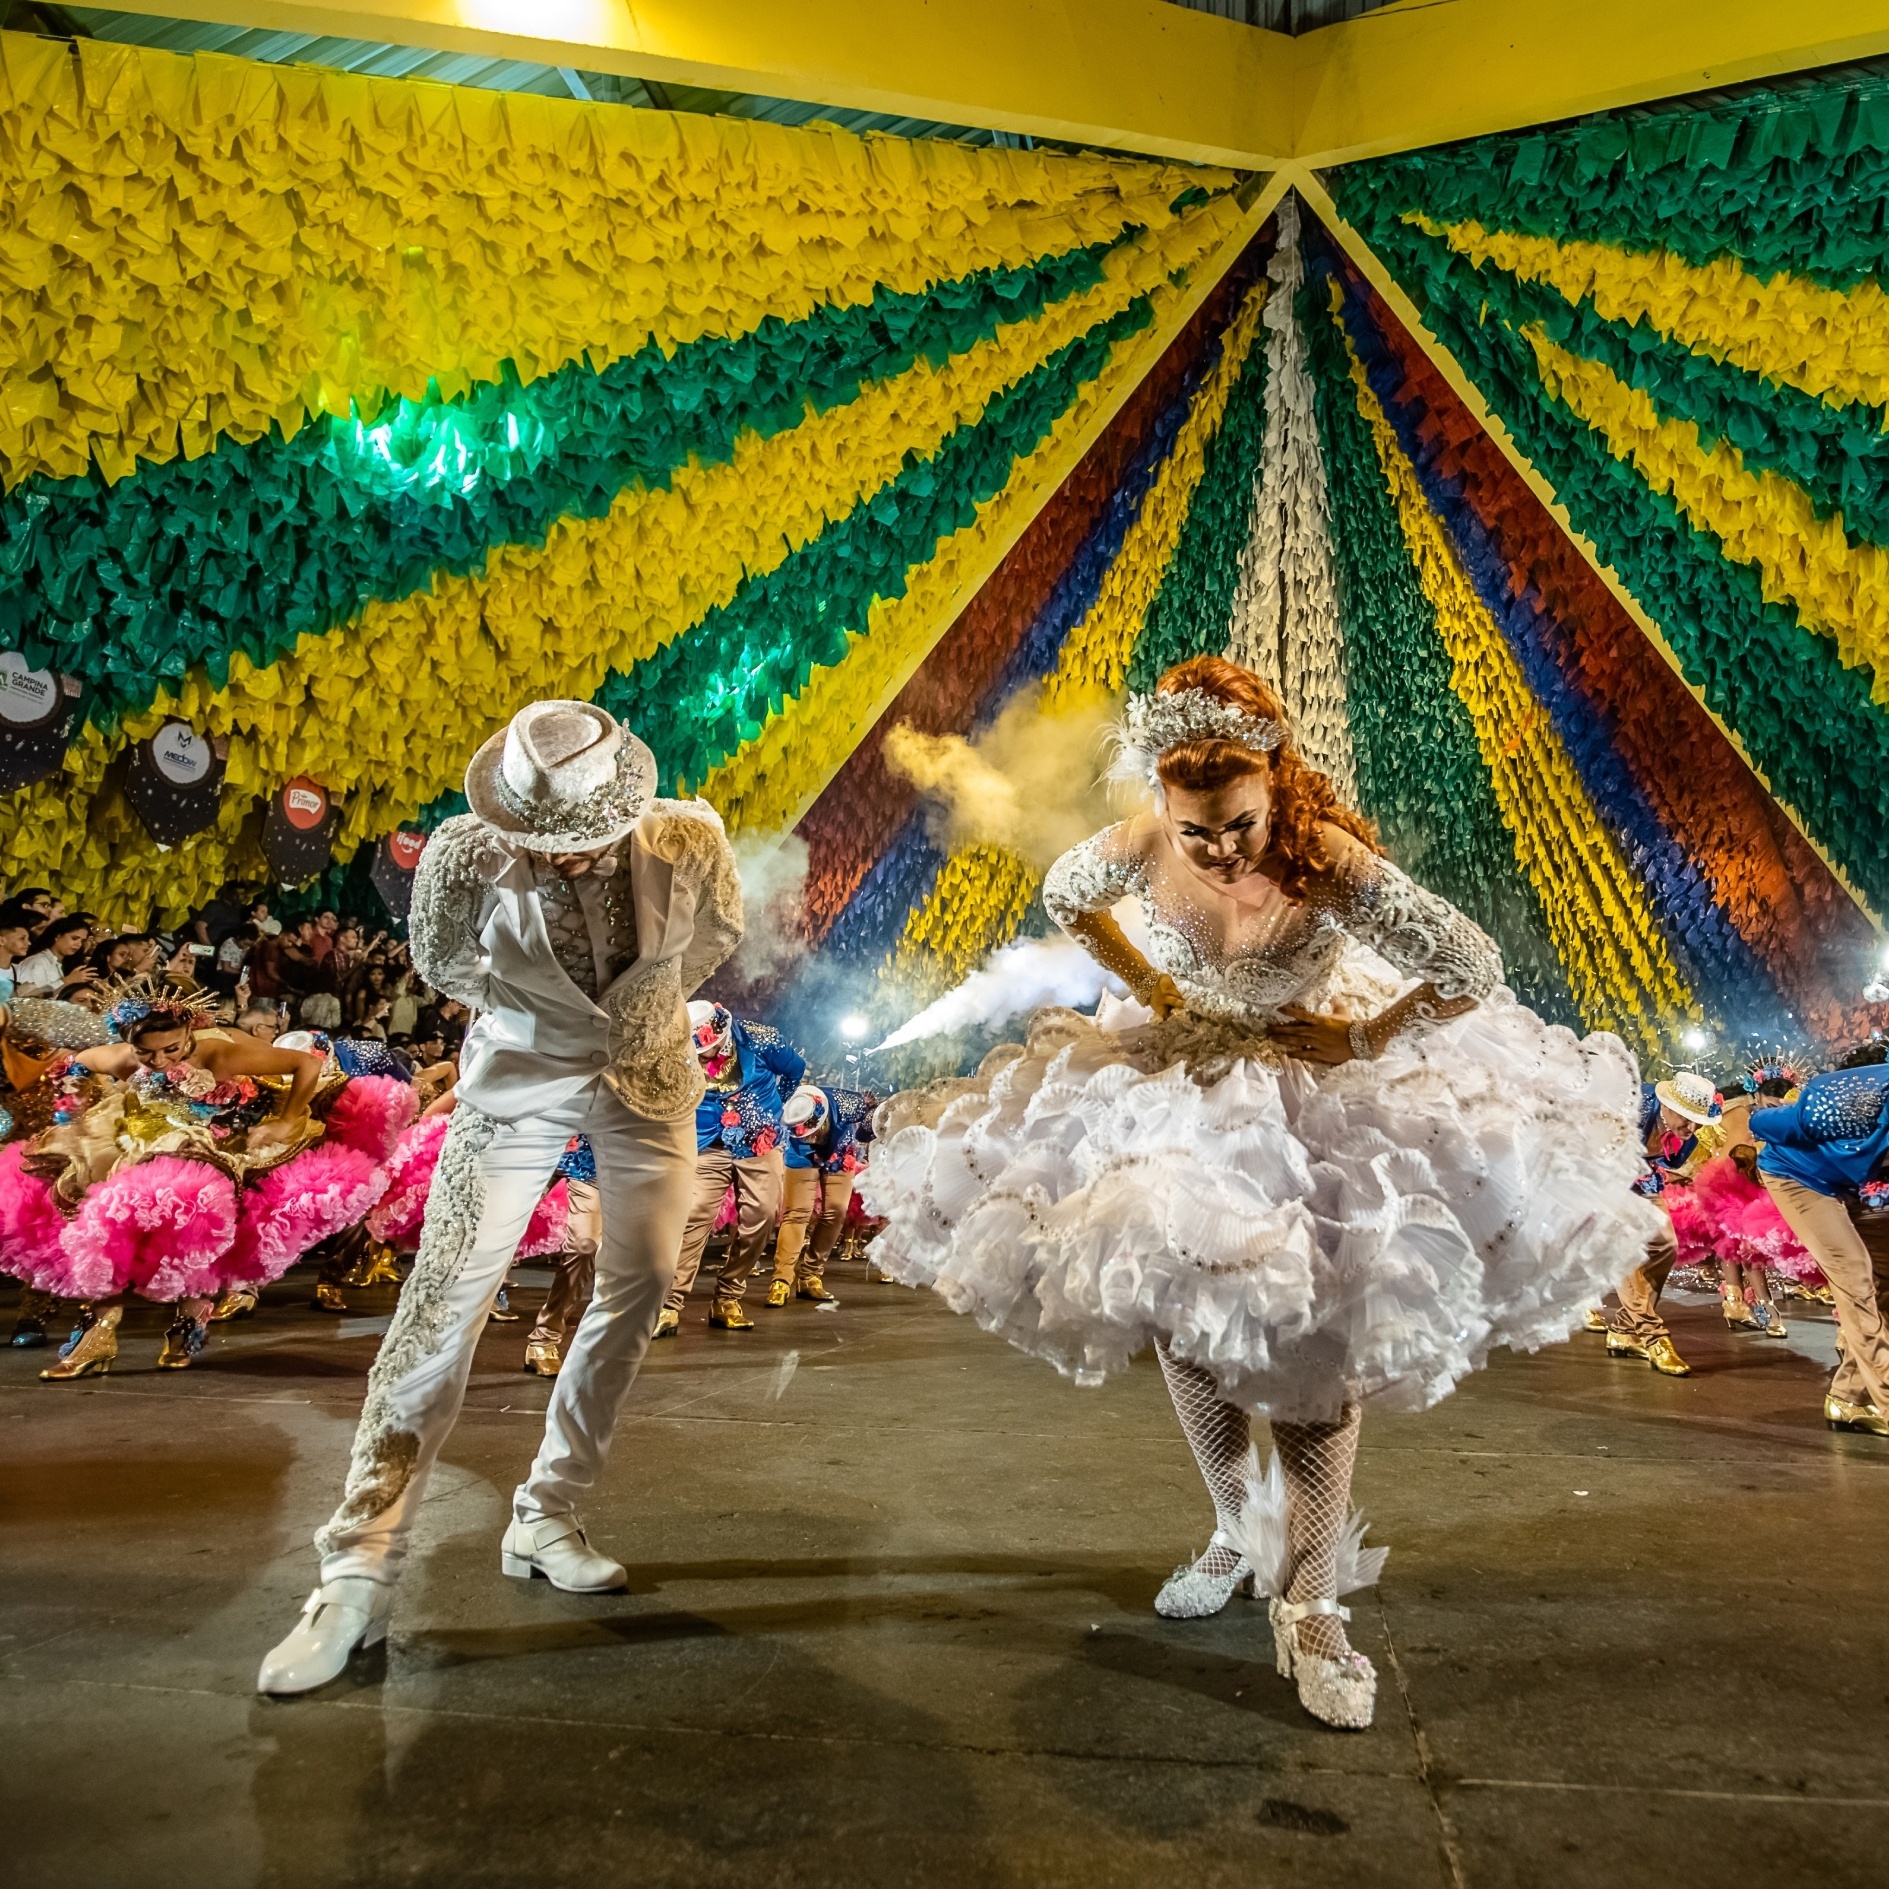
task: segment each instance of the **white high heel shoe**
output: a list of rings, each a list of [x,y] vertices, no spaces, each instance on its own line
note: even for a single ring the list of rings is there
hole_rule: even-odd
[[[1217,1528],[1201,1556],[1195,1561],[1178,1567],[1161,1588],[1154,1603],[1156,1613],[1170,1619],[1190,1619],[1211,1617],[1224,1610],[1236,1591],[1253,1592],[1254,1570],[1242,1553],[1228,1572],[1218,1575],[1201,1572],[1201,1565],[1216,1548],[1237,1553],[1228,1537]]]
[[[1330,1659],[1307,1653],[1299,1646],[1299,1623],[1314,1616],[1334,1616],[1348,1622],[1351,1612],[1331,1596],[1291,1604],[1275,1598],[1268,1603],[1279,1675],[1295,1680],[1301,1705],[1314,1717],[1333,1728],[1352,1730],[1368,1729],[1373,1719],[1377,1675],[1369,1658],[1352,1650],[1340,1659]]]
[[[257,1691],[268,1696],[291,1696],[316,1689],[342,1674],[356,1648],[370,1648],[386,1638],[393,1589],[385,1584],[354,1576],[323,1583],[309,1596],[297,1626],[264,1658],[258,1675]]]

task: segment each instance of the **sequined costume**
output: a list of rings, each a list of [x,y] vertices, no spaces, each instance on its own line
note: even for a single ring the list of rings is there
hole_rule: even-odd
[[[1630,1186],[1640,1168],[1637,1069],[1619,1039],[1546,1025],[1502,987],[1496,947],[1463,915],[1366,850],[1307,899],[1256,906],[1237,948],[1223,948],[1183,884],[1158,878],[1122,826],[1067,852],[1048,873],[1043,899],[1059,924],[1135,899],[1147,926],[1149,960],[1178,984],[1188,1010],[1161,1024],[1125,1005],[1108,1024],[1064,1010],[1037,1012],[1026,1045],[993,1050],[976,1077],[893,1099],[881,1110],[875,1160],[860,1189],[869,1210],[887,1218],[874,1260],[897,1279],[934,1287],[951,1305],[1082,1382],[1098,1382],[1154,1340],[1174,1367],[1198,1372],[1226,1403],[1288,1420],[1324,1421],[1362,1401],[1408,1410],[1436,1401],[1499,1344],[1529,1349],[1564,1336],[1660,1222]],[[1288,1004],[1340,1015],[1375,1012],[1396,996],[1402,976],[1478,1003],[1464,1015],[1397,1035],[1378,1057],[1325,1068],[1286,1060],[1263,1033]]]
[[[122,1081],[98,1076],[70,1060],[55,1075],[51,1121],[41,1132],[0,1152],[0,1237],[32,1286],[61,1296],[102,1300],[128,1291],[162,1302],[215,1296],[232,1285],[259,1285],[279,1276],[317,1243],[361,1220],[386,1187],[384,1164],[395,1135],[411,1113],[410,1088],[381,1077],[350,1083],[330,1060],[314,1106],[292,1141],[252,1149],[249,1133],[273,1113],[280,1082],[243,1075],[220,1081],[208,1070],[187,1059],[164,1070],[138,1069]],[[219,1031],[199,1030],[197,1045],[223,1040]]]

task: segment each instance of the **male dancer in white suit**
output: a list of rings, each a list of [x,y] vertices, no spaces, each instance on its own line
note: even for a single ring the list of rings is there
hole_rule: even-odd
[[[477,1340],[516,1245],[572,1134],[590,1137],[604,1212],[594,1292],[553,1390],[541,1446],[500,1546],[503,1572],[586,1593],[623,1585],[623,1567],[589,1546],[575,1507],[595,1484],[673,1274],[695,1185],[695,1110],[704,1082],[691,1046],[685,1000],[739,943],[742,916],[733,855],[716,814],[705,803],[652,799],[657,767],[648,748],[593,704],[551,700],[530,705],[474,755],[465,782],[471,812],[443,824],[422,856],[409,920],[413,960],[426,982],[477,1011],[462,1052],[459,1099],[432,1184],[417,1261],[372,1372],[340,1508],[317,1536],[322,1576],[296,1627],[264,1660],[257,1685],[264,1694],[303,1693],[339,1675],[354,1650],[381,1640],[428,1474],[462,1403]]]

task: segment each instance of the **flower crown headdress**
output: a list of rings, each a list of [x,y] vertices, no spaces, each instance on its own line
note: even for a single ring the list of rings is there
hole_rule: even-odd
[[[184,991],[155,974],[145,973],[121,981],[107,988],[104,1018],[110,1037],[119,1043],[128,1040],[129,1031],[156,1017],[162,1026],[195,1030],[214,1022],[215,999],[203,991]]]
[[[1756,1095],[1766,1081],[1782,1081],[1794,1089],[1801,1087],[1805,1079],[1803,1073],[1790,1062],[1780,1056],[1759,1059],[1751,1063],[1742,1076],[1741,1085],[1747,1094]]]
[[[1277,721],[1247,714],[1238,707],[1200,688],[1130,695],[1123,718],[1112,730],[1114,755],[1107,777],[1155,785],[1160,758],[1175,748],[1200,740],[1225,742],[1257,752],[1272,752],[1286,740],[1286,728]]]

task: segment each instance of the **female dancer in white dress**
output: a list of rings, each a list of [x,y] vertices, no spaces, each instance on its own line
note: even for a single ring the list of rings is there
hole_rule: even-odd
[[[1140,1000],[1126,1029],[1064,1011],[1038,1011],[1027,1044],[994,1050],[976,1077],[893,1098],[881,1113],[881,1142],[862,1191],[888,1222],[874,1257],[896,1279],[934,1286],[951,1304],[1082,1382],[1097,1383],[1151,1341],[1219,1519],[1207,1552],[1165,1584],[1156,1607],[1177,1618],[1217,1613],[1241,1586],[1269,1596],[1278,1664],[1314,1716],[1340,1727],[1370,1724],[1376,1673],[1347,1643],[1339,1595],[1374,1582],[1384,1551],[1366,1551],[1348,1498],[1362,1404],[1409,1410],[1435,1402],[1500,1343],[1529,1349],[1564,1336],[1652,1231],[1655,1211],[1636,1198],[1638,1072],[1620,1039],[1548,1026],[1503,988],[1497,948],[1474,924],[1382,857],[1368,827],[1294,751],[1274,692],[1236,664],[1202,657],[1169,671],[1153,696],[1130,698],[1117,769],[1153,784],[1156,810],[1109,828],[1059,859],[1044,883],[1047,910]],[[1249,1415],[1270,1419],[1276,1458],[1264,1479],[1249,1449]],[[1138,899],[1148,930],[1145,957],[1110,914],[1123,897]]]

